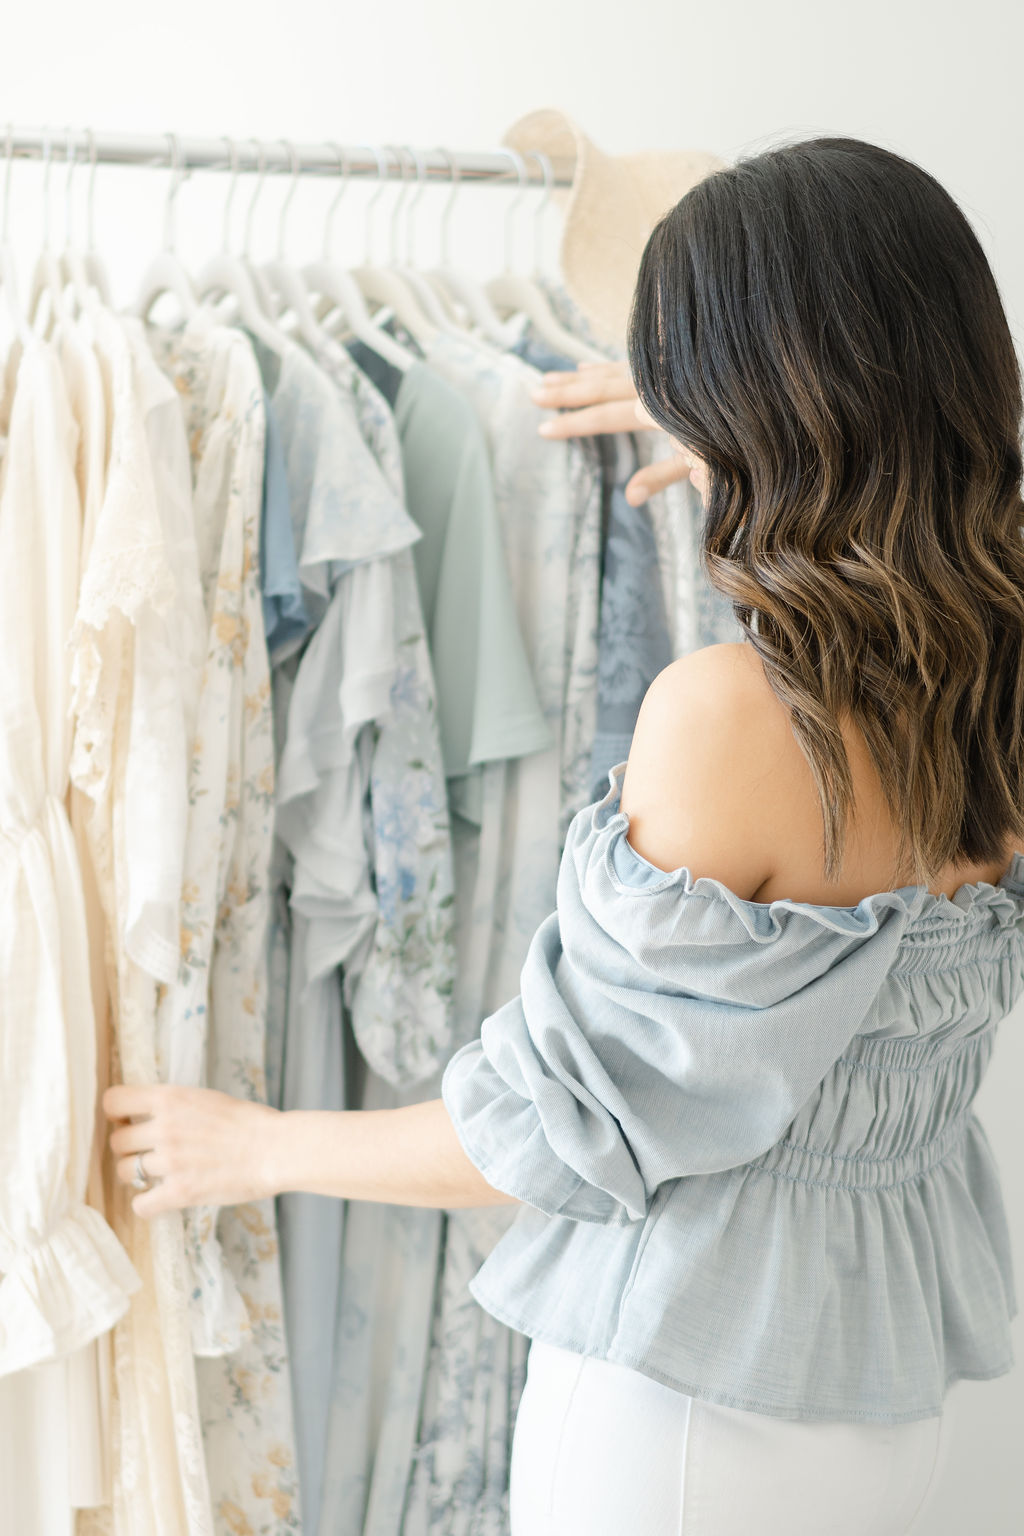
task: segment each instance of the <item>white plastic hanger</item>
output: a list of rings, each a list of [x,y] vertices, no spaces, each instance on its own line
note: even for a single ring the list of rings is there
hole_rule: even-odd
[[[72,131],[69,127],[66,146],[67,172],[65,187],[65,246],[58,259],[58,269],[65,289],[70,288],[73,300],[79,314],[93,311],[100,299],[87,267],[85,254],[72,238],[73,216],[72,186],[77,163]]]
[[[519,176],[520,190],[512,200],[506,213],[505,246],[505,272],[487,282],[486,292],[493,305],[500,311],[524,314],[532,323],[540,337],[554,350],[574,361],[601,361],[601,356],[562,325],[555,315],[546,296],[535,280],[514,270],[512,250],[513,221],[516,208],[521,201],[529,184],[524,158],[516,151],[507,147],[503,152],[511,157]],[[545,205],[550,192],[550,164],[546,168],[539,154],[538,159],[545,171]]]
[[[296,335],[313,353],[338,345],[320,324],[312,308],[308,291],[298,270],[285,261],[284,246],[287,213],[297,189],[300,174],[298,156],[290,141],[282,139],[291,161],[291,181],[279,215],[278,245],[276,259],[263,265],[262,272],[270,302],[274,304],[273,319],[280,326],[284,317],[290,312],[294,318]]]
[[[374,147],[371,151],[377,160],[380,184],[378,189],[368,202],[366,210],[366,257],[363,265],[353,269],[352,275],[365,298],[390,310],[425,351],[437,334],[437,328],[423,309],[409,285],[396,269],[375,264],[372,259],[371,220],[373,209],[387,186],[387,162],[381,150]],[[394,252],[397,211],[405,195],[405,178],[401,158],[395,153],[396,165],[403,169],[403,187],[392,216],[392,248]]]
[[[406,255],[404,264],[397,264],[395,248],[393,244],[391,265],[408,284],[429,320],[440,330],[457,333],[460,329],[445,290],[436,289],[416,267],[414,234],[415,230],[414,212],[422,197],[426,182],[426,167],[421,153],[410,145],[403,150],[393,147],[394,154],[408,154],[416,169],[416,184],[406,206]],[[397,213],[400,205],[396,205],[393,215],[393,232],[397,226]]]
[[[267,318],[272,320],[276,313],[276,301],[260,269],[255,263],[250,254],[253,248],[253,227],[255,212],[267,174],[263,144],[257,139],[251,139],[251,143],[255,146],[258,166],[257,181],[245,220],[245,243],[239,258],[248,273],[260,307]],[[231,248],[226,241],[225,250]]]
[[[91,128],[86,128],[90,152],[90,169],[87,196],[87,248],[85,254],[85,267],[89,280],[96,291],[102,304],[108,309],[112,308],[111,287],[106,268],[95,242],[94,208],[97,156],[95,136]]]
[[[5,157],[3,218],[0,245],[0,287],[3,291],[6,309],[16,338],[25,347],[32,340],[32,331],[18,298],[16,270],[13,253],[9,240],[9,219],[11,172],[13,161],[13,125],[8,124]]]
[[[191,278],[176,254],[174,214],[176,196],[181,185],[189,174],[187,167],[183,168],[178,141],[174,134],[168,133],[172,171],[166,199],[164,217],[164,248],[145,271],[132,312],[142,320],[147,320],[158,299],[166,293],[172,293],[178,300],[186,319],[193,318],[199,307],[196,289]]]
[[[48,336],[56,324],[67,324],[71,318],[64,296],[64,281],[51,242],[50,179],[52,160],[52,140],[48,127],[43,133],[43,204],[44,220],[43,243],[35,265],[27,314],[37,335]]]
[[[341,177],[339,189],[332,203],[325,225],[323,252],[321,261],[309,264],[301,271],[309,296],[320,295],[321,303],[312,307],[321,321],[332,311],[337,311],[351,333],[387,362],[405,373],[417,360],[415,355],[375,324],[359,287],[350,273],[333,262],[331,252],[331,236],[336,209],[348,185],[348,176],[344,149],[333,143],[338,160]]]
[[[441,265],[425,274],[427,281],[442,292],[450,294],[463,308],[483,338],[505,351],[508,345],[508,336],[500,316],[491,303],[483,286],[467,272],[453,266],[450,259],[450,221],[460,184],[461,176],[453,156],[448,150],[439,146],[438,151],[449,163],[452,189],[441,216]]]
[[[230,235],[229,216],[238,166],[237,152],[232,141],[228,139],[232,168],[232,179],[226,204],[222,252],[206,263],[199,275],[197,287],[203,301],[208,302],[222,296],[230,296],[236,301],[239,322],[266,347],[280,357],[288,347],[290,341],[268,316],[266,309],[262,306],[247,258],[251,236],[252,216],[265,173],[265,157],[261,144],[258,151],[258,177],[256,189],[249,208],[246,225],[246,245],[242,257],[231,254],[229,247]]]

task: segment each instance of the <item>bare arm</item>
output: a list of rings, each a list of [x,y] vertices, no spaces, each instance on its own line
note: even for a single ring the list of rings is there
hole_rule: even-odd
[[[159,1182],[133,1200],[133,1208],[141,1217],[193,1205],[230,1205],[289,1191],[303,1191],[342,1198],[442,1209],[520,1203],[489,1185],[463,1150],[441,1098],[394,1110],[329,1112],[280,1111],[211,1090],[170,1086],[134,1087],[119,1085],[106,1090],[103,1111],[118,1124],[110,1139],[120,1181],[131,1184],[140,1151],[146,1176]]]
[[[164,1085],[141,1087],[119,1085],[104,1093],[104,1111],[117,1125],[110,1138],[119,1180],[130,1185],[141,1152],[146,1176],[160,1182],[132,1202],[139,1216],[195,1205],[230,1205],[289,1191],[440,1209],[520,1203],[489,1184],[464,1152],[442,1099],[393,1110],[328,1112],[280,1111],[211,1090]],[[670,665],[651,686],[638,719],[622,794],[622,808],[629,816],[631,846],[657,866],[669,870],[685,862],[695,877],[711,873],[742,897],[749,897],[772,871],[772,810],[778,798],[772,775],[779,707],[742,644],[706,647]]]

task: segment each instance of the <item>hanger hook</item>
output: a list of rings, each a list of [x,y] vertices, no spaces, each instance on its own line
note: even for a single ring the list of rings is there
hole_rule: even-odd
[[[187,167],[183,166],[179,140],[176,134],[167,132],[166,136],[170,148],[172,173],[166,199],[164,221],[164,251],[174,254],[176,247],[176,227],[175,223],[176,199],[179,188],[190,173]]]
[[[95,251],[94,204],[95,185],[98,156],[95,135],[92,128],[86,128],[86,133],[89,149],[90,169],[87,196],[87,227],[88,249],[90,253]]]
[[[408,266],[415,267],[415,211],[419,206],[424,194],[427,178],[427,171],[425,158],[422,152],[409,145],[407,151],[415,164],[416,172],[416,182],[407,207],[406,244],[406,262]]]
[[[332,229],[337,208],[349,184],[349,171],[347,151],[337,142],[329,141],[338,159],[340,178],[338,190],[330,205],[325,223],[323,250],[323,261],[328,266],[331,261]]]
[[[395,157],[396,166],[399,170],[401,180],[400,189],[392,210],[390,225],[389,258],[391,265],[398,265],[398,227],[400,215],[411,189],[411,182],[407,177],[407,164],[404,153],[397,145],[387,145],[387,151]]]
[[[70,124],[66,130],[66,160],[68,166],[65,185],[65,247],[69,250],[72,246],[72,233],[73,211],[72,186],[75,171],[77,167],[77,150],[76,137]]]
[[[366,221],[366,265],[372,265],[372,216],[376,205],[385,190],[388,177],[388,169],[385,155],[379,147],[367,146],[377,162],[378,174],[378,187],[368,200],[365,211]]]
[[[543,218],[551,199],[553,180],[553,172],[550,159],[546,153],[536,150],[528,151],[529,156],[537,161],[544,178],[544,191],[535,211],[534,220],[534,274],[540,276],[543,266]]]
[[[230,253],[230,216],[239,177],[239,157],[237,145],[234,139],[226,135],[222,138],[228,150],[230,173],[229,185],[225,200],[223,218],[222,247],[225,254]]]
[[[512,272],[514,268],[512,257],[513,253],[513,227],[515,211],[522,201],[528,186],[528,173],[523,156],[518,151],[506,147],[501,151],[510,157],[518,176],[518,190],[511,200],[505,214],[505,272]]]
[[[278,260],[282,265],[285,261],[284,240],[285,225],[287,213],[297,189],[300,175],[300,164],[299,157],[293,143],[287,139],[279,140],[285,147],[291,163],[291,173],[289,186],[279,213],[279,221],[277,255]]]
[[[445,158],[448,164],[451,190],[441,214],[440,223],[441,251],[441,266],[448,266],[450,262],[450,222],[455,202],[459,192],[461,174],[453,154],[442,146],[438,146],[436,152]]]
[[[245,225],[243,256],[248,258],[251,250],[253,218],[256,206],[266,175],[266,155],[264,147],[260,140],[253,138],[250,142],[256,146],[257,168],[257,180],[247,213]]]

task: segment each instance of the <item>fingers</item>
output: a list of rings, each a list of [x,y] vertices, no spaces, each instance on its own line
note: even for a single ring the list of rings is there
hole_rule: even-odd
[[[190,1190],[187,1176],[171,1153],[159,1147],[139,1148],[142,1153],[143,1171],[150,1183],[150,1187],[135,1195],[131,1202],[133,1212],[142,1219],[169,1211],[185,1208],[198,1202]],[[137,1153],[118,1158],[114,1164],[116,1178],[123,1186],[132,1187],[137,1170]]]
[[[164,1179],[150,1189],[136,1196],[131,1203],[134,1214],[141,1218],[149,1218],[165,1212],[180,1209],[190,1203],[177,1193],[172,1180]]]
[[[148,1218],[163,1212],[182,1208],[191,1202],[179,1187],[180,1180],[175,1174],[170,1160],[157,1149],[148,1149],[143,1154],[143,1171],[152,1185],[131,1199],[132,1211],[141,1218]],[[137,1170],[137,1156],[119,1158],[115,1164],[115,1174],[118,1182],[132,1188]]]
[[[670,485],[688,477],[691,462],[678,453],[671,457],[646,466],[633,475],[626,487],[626,498],[630,505],[637,506],[643,504],[651,496],[663,490]]]
[[[114,1085],[103,1095],[103,1109],[108,1119],[125,1121],[110,1132],[109,1145],[115,1158],[114,1169],[118,1183],[131,1187],[136,1174],[138,1154],[143,1154],[143,1171],[154,1186],[138,1194],[131,1202],[133,1212],[140,1217],[148,1217],[192,1203],[184,1195],[171,1153],[176,1143],[172,1126],[167,1125],[168,1111],[181,1101],[182,1090],[172,1085],[154,1085],[142,1086]]]
[[[656,424],[638,400],[626,363],[603,363],[581,364],[575,372],[557,372],[545,374],[530,395],[537,405],[561,413],[540,423],[539,432],[548,438],[567,438],[586,435],[656,429]]]
[[[119,1157],[126,1157],[131,1154],[147,1151],[154,1146],[154,1123],[151,1117],[135,1122],[120,1126],[109,1135],[109,1144],[112,1152]]]
[[[548,407],[560,409],[596,404],[601,402],[636,398],[636,393],[627,365],[621,362],[592,363],[573,371],[545,373],[531,394],[535,402]]]
[[[542,436],[552,438],[565,438],[598,434],[637,431],[639,425],[632,400],[620,400],[592,405],[551,417],[543,421],[538,429]]]
[[[118,1084],[110,1087],[104,1092],[102,1103],[104,1115],[110,1120],[129,1119],[133,1117],[152,1114],[163,1090],[161,1085],[136,1085]]]
[[[142,1154],[143,1170],[146,1176],[150,1181],[167,1178],[172,1171],[170,1160],[156,1148],[140,1149]],[[132,1185],[137,1169],[137,1154],[118,1158],[115,1164],[115,1173],[118,1181],[126,1185]]]

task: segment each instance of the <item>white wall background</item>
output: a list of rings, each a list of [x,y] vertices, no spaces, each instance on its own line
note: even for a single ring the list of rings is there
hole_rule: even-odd
[[[732,157],[787,137],[829,132],[862,136],[921,162],[961,201],[990,257],[1018,340],[1024,335],[1024,123],[1019,82],[1024,48],[1024,8],[1010,0],[867,0],[704,0],[524,0],[500,6],[478,0],[202,0],[147,5],[137,0],[52,0],[43,7],[7,7],[0,36],[0,117],[23,125],[60,124],[189,133],[492,148],[514,118],[539,106],[561,106],[608,152],[691,145]],[[1015,1536],[1024,1529],[1024,1492],[1019,1447],[1024,1425],[1024,1369],[995,1382],[957,1386],[958,1423],[938,1505],[925,1536]],[[160,239],[164,178],[159,173],[100,168],[96,231],[120,296],[128,300]],[[1024,1018],[1007,1020],[978,1106],[1002,1168],[1024,1294],[1024,1157],[1019,1106],[1024,1088]],[[185,259],[200,259],[218,244],[225,178],[208,174],[192,177],[179,196],[179,244]],[[480,263],[500,263],[502,190],[469,190],[456,217],[458,233]],[[41,227],[39,167],[18,165],[13,174],[12,235],[25,266],[34,257]],[[313,254],[330,187],[303,184],[296,199],[288,254]],[[364,188],[353,187],[339,215],[339,251],[360,254]],[[255,219],[255,250],[270,252],[283,183],[266,188]],[[433,258],[430,200],[444,195],[431,189],[424,201],[423,248]],[[245,183],[235,202],[239,235],[250,191]],[[62,213],[63,169],[54,172],[55,212]],[[1024,1326],[1017,1324],[1016,1353],[1024,1358]]]

